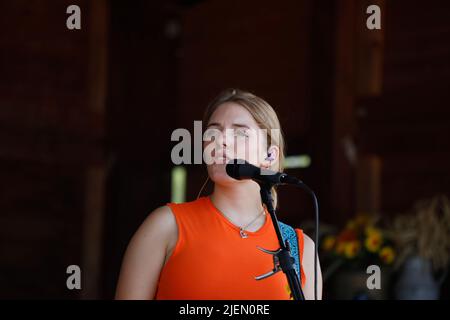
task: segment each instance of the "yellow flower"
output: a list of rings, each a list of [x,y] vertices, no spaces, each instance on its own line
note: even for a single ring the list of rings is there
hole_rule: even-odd
[[[366,229],[367,238],[365,240],[365,246],[369,252],[377,252],[380,248],[382,244],[382,236],[381,232],[377,229],[371,227]]]
[[[360,249],[361,245],[360,245],[359,241],[352,241],[345,244],[344,253],[347,258],[351,258],[355,257],[358,253]]]
[[[329,235],[325,237],[323,241],[322,248],[326,251],[330,251],[334,246],[336,242],[336,237]]]
[[[381,231],[379,229],[369,225],[365,229],[365,234],[368,236],[375,234],[381,234]]]
[[[387,246],[384,246],[380,251],[379,255],[382,261],[387,264],[391,264],[393,261],[395,257],[395,253],[393,249],[391,247]]]

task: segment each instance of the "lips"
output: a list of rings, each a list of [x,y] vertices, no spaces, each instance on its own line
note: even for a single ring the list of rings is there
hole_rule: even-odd
[[[223,154],[224,153],[217,153],[214,157],[215,160],[221,160],[222,163],[228,163],[231,159],[232,158],[228,156]]]
[[[230,159],[228,157],[224,156],[220,157],[216,157],[216,159],[215,157],[216,161],[221,161],[219,162],[225,164],[229,162]]]

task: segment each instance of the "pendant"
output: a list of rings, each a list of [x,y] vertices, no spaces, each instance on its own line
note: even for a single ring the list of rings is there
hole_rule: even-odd
[[[240,236],[243,238],[247,238],[248,236],[246,232],[242,229],[240,229]]]

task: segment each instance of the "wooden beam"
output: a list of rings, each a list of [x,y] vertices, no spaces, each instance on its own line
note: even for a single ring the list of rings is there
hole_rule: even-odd
[[[355,104],[355,86],[356,72],[355,63],[356,57],[355,53],[356,37],[355,29],[357,12],[357,0],[349,0],[347,1],[337,1],[336,42],[336,57],[335,64],[336,68],[334,88],[335,88],[335,95],[332,118],[332,166],[331,189],[331,204],[333,212],[338,218],[341,221],[348,219],[354,212],[354,169],[351,157],[349,157],[348,148],[353,142],[353,136],[355,129],[354,104]]]
[[[357,37],[356,53],[357,65],[356,83],[357,95],[365,97],[372,96],[381,96],[383,80],[384,33],[385,29],[385,0],[363,0],[358,2],[357,19],[357,25],[356,29]],[[370,30],[365,27],[366,21],[369,16],[366,12],[368,6],[375,5],[380,6],[381,16],[381,29]]]
[[[105,182],[107,171],[105,162],[98,164],[92,164],[87,167],[85,179],[86,183],[85,190],[85,213],[83,225],[82,268],[82,281],[81,299],[95,299],[100,298],[100,284],[102,257],[103,234],[105,199]],[[89,28],[90,46],[89,55],[88,104],[91,111],[105,118],[105,103],[107,91],[107,55],[108,21],[109,8],[107,0],[97,0],[89,3],[90,14],[89,19]]]
[[[380,212],[381,206],[381,167],[382,163],[380,157],[376,155],[367,155],[358,159],[358,163],[356,179],[356,212],[361,213],[376,214]]]

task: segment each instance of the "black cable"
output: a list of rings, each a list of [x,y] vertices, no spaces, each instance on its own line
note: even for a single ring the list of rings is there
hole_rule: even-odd
[[[309,193],[313,198],[315,213],[315,224],[314,257],[314,299],[317,300],[317,270],[318,252],[318,248],[319,220],[319,213],[318,202],[317,198],[315,194],[307,185],[302,182],[298,182],[296,185],[300,187]]]

